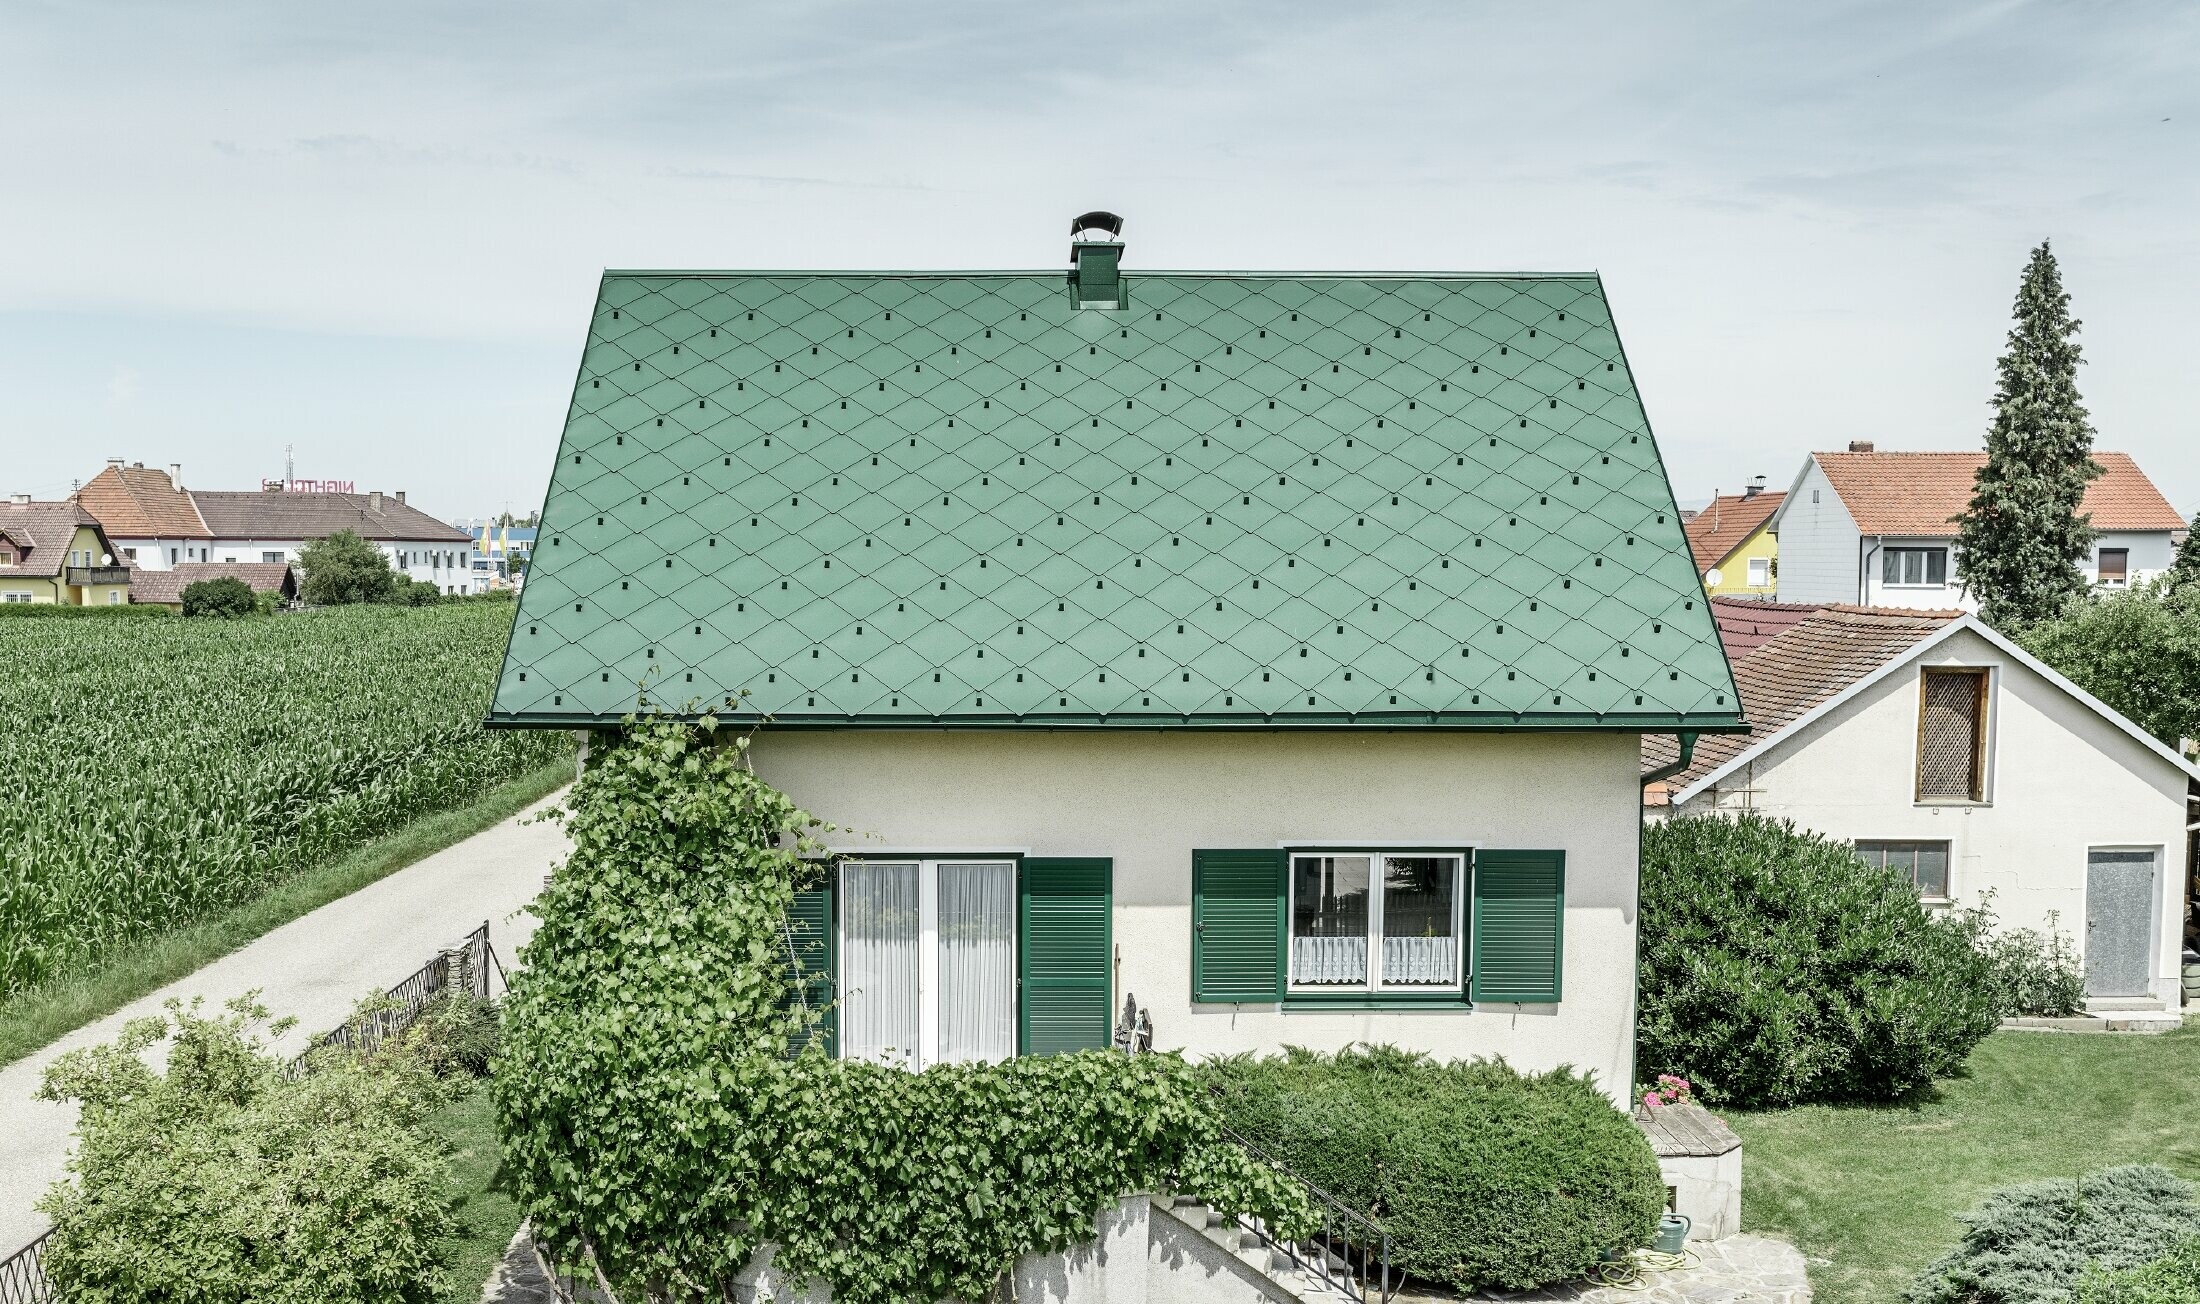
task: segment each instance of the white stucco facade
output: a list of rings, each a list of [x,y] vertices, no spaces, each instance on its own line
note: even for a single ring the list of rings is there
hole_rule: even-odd
[[[397,574],[413,581],[432,583],[445,594],[473,593],[472,547],[447,541],[369,540]],[[310,539],[216,539],[205,545],[203,560],[218,562],[284,562],[296,564]]]
[[[1203,1055],[1298,1045],[1329,1051],[1359,1041],[1396,1043],[1447,1058],[1500,1055],[1523,1070],[1568,1065],[1591,1071],[1616,1099],[1632,1084],[1639,820],[1638,735],[1422,731],[802,731],[766,729],[753,742],[758,772],[817,816],[843,827],[834,849],[857,853],[979,853],[1109,857],[1113,865],[1114,1008],[1129,994],[1152,1013],[1156,1047]],[[1193,1002],[1191,965],[1192,853],[1196,849],[1324,845],[1438,846],[1565,851],[1561,1000],[1555,1004],[1346,1010]]]
[[[2059,928],[2085,947],[2089,920],[2088,861],[2094,851],[2157,849],[2146,996],[2178,1007],[2189,770],[2120,726],[2118,721],[1967,621],[1833,703],[1677,797],[1674,814],[1753,809],[1842,840],[1947,843],[1949,900],[1974,905],[1990,890],[1992,911],[2004,927]],[[1919,802],[1915,795],[1921,671],[1926,666],[1985,668],[1990,672],[1986,801],[1960,804]]]

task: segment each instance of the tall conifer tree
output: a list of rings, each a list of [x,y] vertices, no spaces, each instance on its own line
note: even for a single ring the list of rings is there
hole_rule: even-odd
[[[2087,587],[2078,563],[2087,556],[2096,533],[2079,511],[2087,484],[2103,471],[2091,458],[2094,434],[2075,382],[2081,360],[2078,332],[2049,242],[2044,241],[2032,253],[2017,293],[2007,351],[1999,360],[1994,417],[1987,436],[1988,459],[1977,475],[1974,494],[1959,521],[1960,568],[1971,593],[1980,600],[1984,619],[1997,626],[2015,626],[2054,615]]]

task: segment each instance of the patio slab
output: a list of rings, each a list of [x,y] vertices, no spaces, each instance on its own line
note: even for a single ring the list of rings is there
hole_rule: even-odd
[[[1452,1304],[1462,1302],[1507,1304],[1808,1304],[1812,1297],[1803,1254],[1788,1242],[1768,1237],[1737,1235],[1716,1241],[1688,1243],[1693,1260],[1688,1267],[1666,1271],[1644,1270],[1640,1281],[1625,1286],[1578,1283],[1513,1294],[1487,1292],[1466,1296],[1408,1290],[1395,1297],[1400,1304]]]

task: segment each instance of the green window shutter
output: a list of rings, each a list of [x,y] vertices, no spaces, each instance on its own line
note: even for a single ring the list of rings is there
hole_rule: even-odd
[[[1552,850],[1487,850],[1476,853],[1473,868],[1471,993],[1474,1001],[1552,1003],[1561,1000],[1561,959],[1564,904],[1564,852]]]
[[[831,1005],[834,1000],[835,972],[833,884],[830,878],[820,886],[799,890],[787,911],[790,988],[787,1001],[806,1000],[813,1009]],[[810,1036],[822,1038],[827,1054],[837,1054],[837,1010],[831,1010]],[[789,1049],[800,1051],[806,1043],[799,1042]]]
[[[1281,1000],[1284,983],[1284,945],[1286,900],[1284,852],[1276,850],[1194,850],[1193,857],[1192,999],[1196,1002],[1271,1002]]]
[[[1019,1054],[1042,1055],[1108,1047],[1112,1030],[1112,861],[1104,858],[1026,858],[1020,864],[1018,914],[1020,999],[1018,1034]]]

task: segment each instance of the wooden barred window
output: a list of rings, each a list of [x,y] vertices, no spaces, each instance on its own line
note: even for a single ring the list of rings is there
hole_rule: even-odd
[[[1915,791],[1917,802],[1981,802],[1985,800],[1987,710],[1989,673],[1982,669],[1927,669],[1922,674]]]

